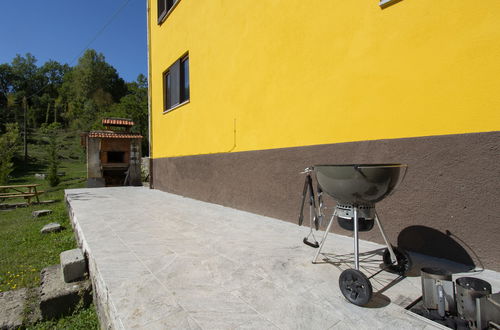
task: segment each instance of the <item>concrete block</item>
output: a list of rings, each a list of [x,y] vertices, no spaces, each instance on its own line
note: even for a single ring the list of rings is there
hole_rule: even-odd
[[[17,208],[30,206],[27,204],[29,203],[23,202],[19,203],[5,204],[0,204],[0,210],[11,210]]]
[[[26,302],[27,293],[27,289],[21,289],[12,291],[0,292],[0,329],[16,329],[20,328],[23,324],[23,315]]]
[[[61,265],[55,265],[46,268],[41,271],[41,280],[40,309],[42,317],[45,320],[61,317],[62,316],[71,314],[80,303],[84,307],[89,306],[92,301],[92,288],[90,280],[86,279],[78,282],[70,283],[65,283],[61,277]]]
[[[84,255],[80,249],[73,249],[65,251],[60,254],[60,259],[63,277],[64,281],[67,283],[83,278],[86,272],[86,263]]]
[[[44,234],[61,231],[62,230],[62,226],[58,223],[48,223],[50,224],[46,224],[40,231],[43,235]]]
[[[37,218],[39,217],[48,215],[52,213],[52,210],[39,210],[37,211],[33,211],[32,214],[33,217]]]

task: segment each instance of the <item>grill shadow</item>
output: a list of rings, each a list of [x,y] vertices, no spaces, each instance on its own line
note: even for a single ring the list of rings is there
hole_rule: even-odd
[[[409,226],[402,230],[398,237],[398,246],[406,250],[429,256],[447,260],[457,263],[462,264],[464,268],[460,271],[466,271],[474,269],[476,265],[469,251],[474,255],[478,265],[482,268],[482,262],[472,249],[463,241],[448,230],[444,233],[436,229],[424,226]],[[408,276],[419,276],[419,269],[417,269],[418,274],[413,274]]]

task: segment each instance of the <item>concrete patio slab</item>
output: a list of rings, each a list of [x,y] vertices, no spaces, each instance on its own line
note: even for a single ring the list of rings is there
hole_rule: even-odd
[[[26,303],[28,291],[25,287],[21,289],[3,292],[0,292],[0,329],[16,329],[20,328],[23,324],[24,311]]]
[[[103,328],[122,329],[142,328],[155,329],[406,329],[431,329],[439,327],[412,316],[403,308],[421,295],[420,276],[402,278],[383,271],[371,280],[375,292],[373,300],[364,308],[350,304],[343,297],[338,286],[338,278],[342,270],[352,267],[352,238],[333,234],[328,237],[324,250],[329,262],[311,264],[315,250],[303,244],[302,240],[309,228],[254,214],[141,187],[118,187],[66,190],[66,196],[73,225],[80,244],[88,259],[97,307]],[[363,271],[368,275],[380,270],[382,246],[371,242],[360,241]],[[488,279],[496,290],[500,289],[500,278],[497,273],[485,271],[471,274]],[[442,261],[416,256],[420,264],[434,266]],[[459,269],[460,265],[447,265]]]

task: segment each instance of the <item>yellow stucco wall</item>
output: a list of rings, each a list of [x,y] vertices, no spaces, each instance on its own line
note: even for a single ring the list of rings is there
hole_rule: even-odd
[[[404,0],[383,10],[378,7],[378,0],[260,0],[182,0],[162,25],[156,23],[156,0],[150,0],[150,67],[153,158],[288,147],[354,141],[490,131],[500,130],[500,0]],[[162,114],[162,72],[189,50],[191,90],[190,102],[166,114]]]

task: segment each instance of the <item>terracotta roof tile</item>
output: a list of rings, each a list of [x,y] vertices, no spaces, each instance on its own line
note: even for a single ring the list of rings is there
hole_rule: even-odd
[[[108,132],[98,131],[93,131],[88,133],[88,137],[91,138],[123,138],[138,139],[142,138],[142,135],[138,134],[130,133]]]
[[[134,124],[135,123],[131,120],[127,119],[109,118],[105,118],[103,119],[102,120],[102,124],[105,125],[127,126],[133,126]]]

